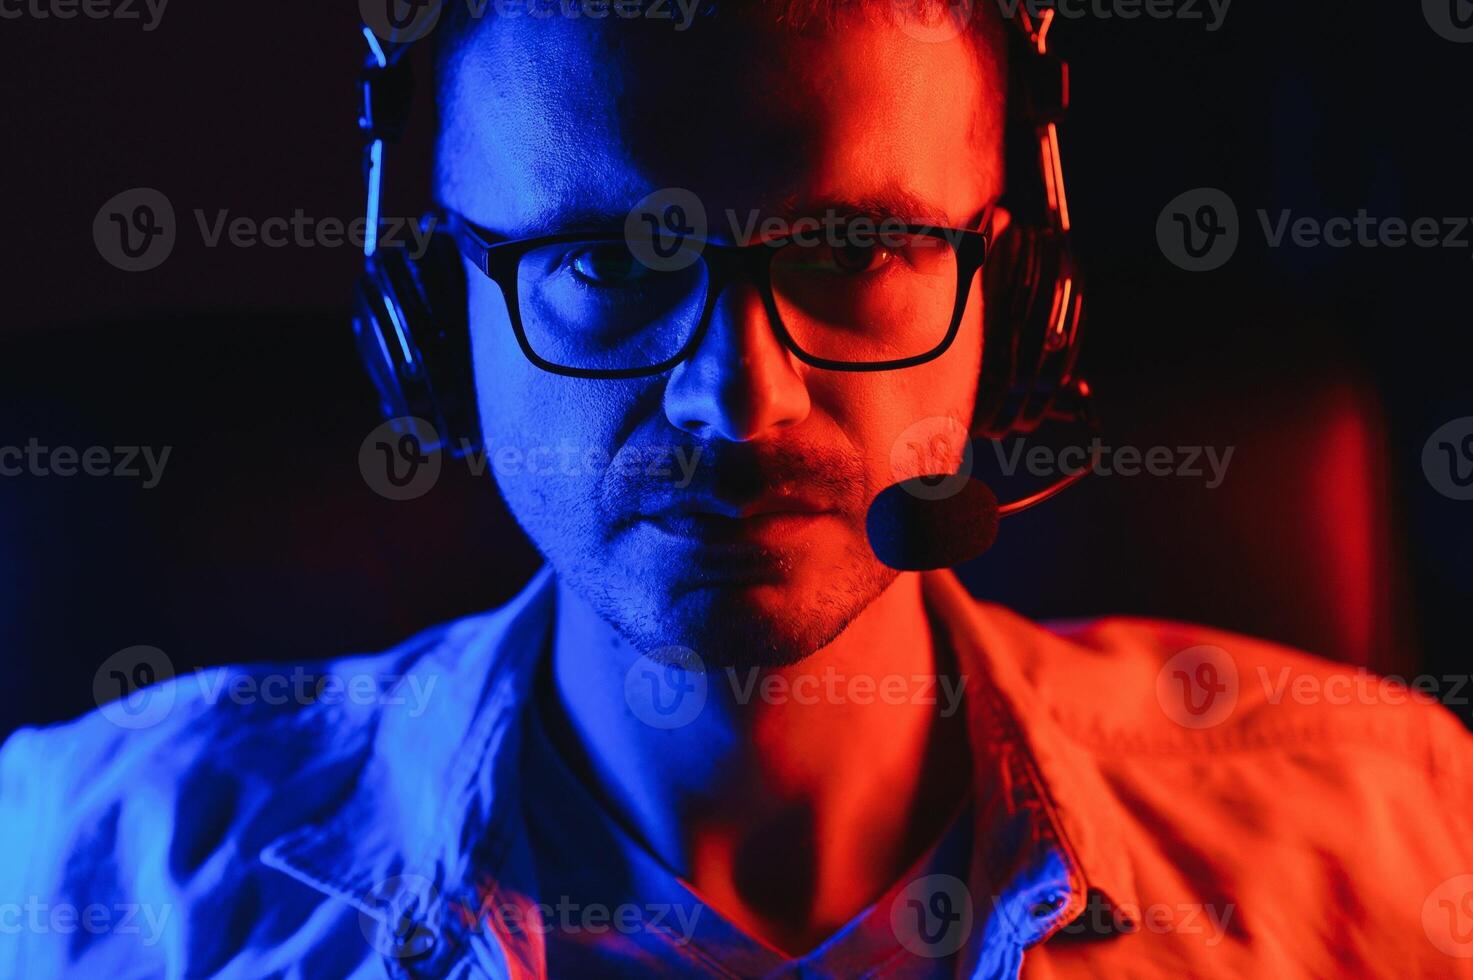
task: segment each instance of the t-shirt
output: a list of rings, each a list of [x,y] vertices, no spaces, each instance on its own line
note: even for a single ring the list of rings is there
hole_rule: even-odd
[[[548,974],[552,977],[609,977],[692,976],[785,978],[880,977],[914,980],[955,976],[957,952],[944,942],[917,942],[918,932],[946,930],[947,889],[921,895],[916,886],[965,881],[970,860],[973,819],[969,802],[959,808],[939,838],[885,894],[807,954],[792,959],[730,922],[632,836],[571,770],[547,734],[539,709],[529,710],[524,749],[524,809],[544,922]]]

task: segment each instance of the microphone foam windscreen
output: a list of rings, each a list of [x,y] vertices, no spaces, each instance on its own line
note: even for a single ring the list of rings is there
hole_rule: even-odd
[[[998,500],[989,486],[974,478],[967,478],[958,491],[938,497],[939,484],[949,490],[958,477],[954,475],[915,478],[890,486],[879,494],[868,510],[867,530],[872,549],[883,563],[901,571],[921,571],[956,566],[979,556],[992,546],[998,532]]]

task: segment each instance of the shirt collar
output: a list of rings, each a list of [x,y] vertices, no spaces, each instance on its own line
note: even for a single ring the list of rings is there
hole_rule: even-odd
[[[512,601],[498,610],[431,630],[409,642],[425,648],[406,673],[424,686],[433,680],[440,694],[411,711],[409,703],[386,702],[356,783],[344,801],[318,819],[272,840],[260,853],[261,862],[344,901],[399,936],[408,920],[428,931],[435,969],[467,956],[455,903],[470,892],[472,849],[512,879],[529,873],[507,844],[507,821],[514,812],[520,708],[526,701],[537,661],[551,633],[555,588],[550,570],[544,567]],[[380,950],[396,956],[399,948]]]
[[[491,868],[496,892],[514,896],[530,870],[517,843],[519,721],[552,626],[556,582],[544,567],[511,603],[491,613],[462,620],[412,640],[428,646],[408,672],[425,682],[435,676],[442,692],[417,716],[404,705],[385,706],[359,779],[344,803],[315,822],[277,837],[261,853],[262,862],[342,900],[382,923],[401,923],[404,915],[436,925],[448,920],[446,901],[469,893],[472,874]],[[1064,640],[1006,610],[976,602],[952,572],[923,575],[925,602],[952,639],[965,681],[978,801],[977,848],[992,883],[1058,879],[1035,865],[1061,855],[1068,884],[1064,902],[1041,923],[1019,924],[1020,939],[1031,946],[1082,913],[1093,890],[1121,910],[1137,908],[1134,877],[1109,812],[1109,790],[1088,750],[1063,731],[1030,693],[1027,669]],[[435,957],[466,954],[463,945],[449,941]],[[479,867],[470,868],[474,848]]]
[[[1065,902],[1030,936],[1020,927],[1028,943],[1040,941],[1082,913],[1093,892],[1117,909],[1123,923],[1138,906],[1135,878],[1114,815],[1113,797],[1089,748],[1062,729],[1033,687],[1036,666],[1059,657],[1067,641],[1008,610],[975,600],[952,571],[937,571],[923,575],[923,593],[935,619],[948,630],[965,682],[977,798],[992,801],[979,812],[979,851],[987,851],[994,883],[1030,878],[1038,871],[1025,866],[1061,854],[1068,884]],[[1069,684],[1068,677],[1054,676],[1050,683]],[[1054,897],[1041,893],[1037,898],[1047,905]]]

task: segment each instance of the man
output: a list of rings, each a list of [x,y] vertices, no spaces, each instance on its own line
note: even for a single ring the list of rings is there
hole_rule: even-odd
[[[104,710],[54,730],[18,732],[0,755],[0,804],[11,845],[0,866],[3,974],[225,976],[1278,976],[1466,974],[1473,950],[1469,737],[1442,708],[1399,695],[1372,705],[1278,696],[1247,680],[1263,673],[1327,687],[1348,676],[1301,654],[1210,629],[1119,618],[1051,631],[969,598],[951,573],[897,573],[878,562],[864,533],[869,501],[898,479],[956,467],[977,399],[984,295],[955,258],[963,243],[1003,232],[1004,25],[980,7],[966,32],[946,31],[919,5],[813,2],[724,9],[687,31],[588,17],[467,17],[447,7],[439,79],[438,192],[466,250],[470,338],[486,452],[572,446],[598,466],[493,467],[508,503],[549,564],[507,608],[434,629],[386,654],[306,665],[310,693],[283,700],[221,696],[282,672],[253,665],[151,688],[163,718],[125,728]],[[708,218],[705,252],[629,259],[609,243],[649,195],[699,201]],[[764,280],[722,248],[765,237],[724,233],[728,213],[740,228],[841,227],[841,238],[771,251]],[[913,229],[882,245],[851,240],[858,218]],[[856,370],[924,354],[909,366]]]

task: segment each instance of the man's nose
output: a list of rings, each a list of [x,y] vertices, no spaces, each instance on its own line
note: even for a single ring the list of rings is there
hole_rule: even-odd
[[[735,442],[757,441],[804,420],[810,411],[809,393],[799,370],[800,363],[777,338],[758,290],[748,283],[731,283],[719,298],[706,334],[691,356],[675,368],[664,392],[664,409],[671,424],[704,438],[719,438]]]

